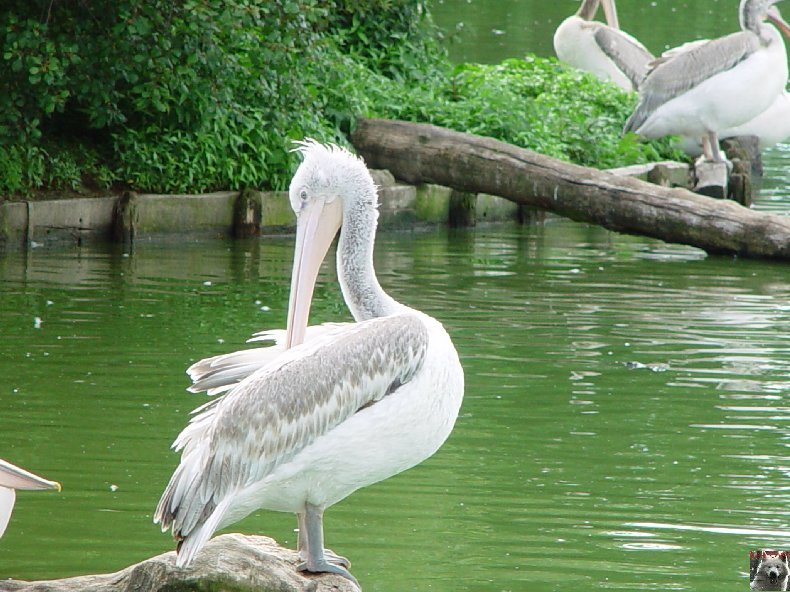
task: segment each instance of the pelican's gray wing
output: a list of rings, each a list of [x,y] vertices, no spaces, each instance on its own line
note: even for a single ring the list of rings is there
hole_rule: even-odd
[[[615,64],[631,82],[637,89],[648,72],[648,66],[655,58],[641,43],[631,36],[619,30],[606,26],[600,26],[594,34],[595,41],[601,49]]]
[[[211,515],[228,495],[262,479],[313,441],[357,412],[387,396],[409,381],[423,365],[428,344],[428,334],[424,323],[414,314],[404,314],[351,324],[330,339],[317,339],[286,351],[277,361],[252,374],[227,393],[196,410],[197,414],[176,440],[174,448],[182,451],[182,459],[157,507],[155,518],[165,531],[170,525],[178,538],[186,537],[210,517],[216,525],[220,517]]]
[[[640,87],[640,101],[636,109],[625,125],[625,131],[637,131],[658,108],[716,75],[731,69],[746,59],[760,48],[759,38],[751,32],[738,32],[721,38],[715,39],[669,57],[657,58]]]

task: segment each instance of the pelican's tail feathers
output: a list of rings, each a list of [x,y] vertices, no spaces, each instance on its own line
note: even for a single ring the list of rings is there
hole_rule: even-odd
[[[199,552],[220,526],[227,509],[227,502],[225,501],[216,507],[210,516],[201,524],[186,536],[182,537],[179,541],[177,548],[177,556],[176,563],[177,567],[185,567],[192,563]]]
[[[625,123],[623,132],[626,133],[631,132],[638,133],[639,128],[644,124],[649,114],[642,108],[642,104],[641,102]]]

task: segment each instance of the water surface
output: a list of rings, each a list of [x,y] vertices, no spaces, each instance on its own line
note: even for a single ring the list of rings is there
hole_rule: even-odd
[[[564,590],[570,585],[592,589],[697,590],[716,585],[745,585],[746,552],[751,546],[790,546],[787,511],[788,407],[784,398],[790,384],[790,283],[785,265],[707,257],[695,249],[617,234],[553,218],[544,225],[382,235],[375,255],[383,284],[396,297],[441,319],[455,340],[467,375],[466,398],[454,433],[439,453],[421,466],[353,495],[326,513],[327,544],[352,558],[354,571],[367,590]],[[21,493],[9,530],[0,543],[0,576],[32,579],[111,571],[172,547],[151,521],[152,510],[178,459],[167,448],[203,397],[185,392],[184,368],[199,357],[237,349],[257,329],[284,326],[292,244],[290,238],[261,241],[142,245],[130,253],[101,248],[9,254],[0,260],[0,372],[5,378],[0,394],[2,456],[65,484],[63,493]],[[293,517],[262,511],[230,529],[271,535],[283,544],[294,545]],[[332,270],[326,267],[316,293],[313,321],[348,319]],[[573,558],[573,570],[557,563],[557,557]]]

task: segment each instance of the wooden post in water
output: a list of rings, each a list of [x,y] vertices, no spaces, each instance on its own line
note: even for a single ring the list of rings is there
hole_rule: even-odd
[[[409,183],[436,183],[461,191],[499,195],[518,203],[537,207],[580,221],[598,224],[614,231],[642,235],[697,247],[711,253],[790,260],[790,218],[754,211],[727,200],[710,199],[679,188],[670,189],[592,169],[570,164],[489,138],[461,133],[430,125],[388,120],[361,119],[352,135],[352,142],[371,168],[387,168],[398,178]]]

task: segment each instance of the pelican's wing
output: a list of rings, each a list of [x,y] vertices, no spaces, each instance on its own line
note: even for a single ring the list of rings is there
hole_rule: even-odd
[[[246,378],[227,394],[204,405],[175,441],[174,448],[182,451],[182,459],[157,507],[155,518],[165,531],[171,525],[177,538],[186,538],[197,529],[197,537],[206,540],[217,526],[226,507],[223,503],[232,493],[262,479],[279,465],[287,461],[317,438],[358,412],[382,399],[410,380],[423,364],[428,344],[427,328],[416,314],[405,314],[350,324],[335,332],[331,339],[316,339],[286,351],[277,360]],[[210,529],[198,528],[211,517]],[[187,545],[196,552],[200,545]],[[178,562],[191,560],[189,554]]]
[[[680,54],[689,51],[707,43],[711,41],[708,39],[701,39],[683,43],[679,46],[664,51],[659,58],[658,63],[675,57]],[[656,61],[650,65],[654,68],[657,64]]]
[[[655,58],[638,40],[624,32],[607,26],[600,26],[593,37],[600,48],[615,64],[631,82],[637,89],[648,72],[648,66]]]
[[[701,44],[667,58],[659,58],[653,62],[647,76],[640,87],[640,102],[635,111],[626,123],[625,131],[636,131],[642,126],[652,113],[664,104],[688,91],[714,76],[731,69],[747,58],[760,47],[758,36],[750,32],[739,32]]]
[[[277,359],[285,350],[285,330],[268,330],[255,333],[249,342],[273,341],[274,345],[266,347],[247,349],[203,359],[190,366],[186,371],[193,383],[187,390],[196,393],[204,391],[211,396],[227,391],[253,373]],[[321,325],[307,327],[305,341],[310,341],[332,333],[347,325],[340,323],[325,323]]]

